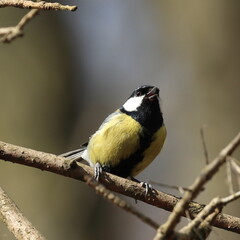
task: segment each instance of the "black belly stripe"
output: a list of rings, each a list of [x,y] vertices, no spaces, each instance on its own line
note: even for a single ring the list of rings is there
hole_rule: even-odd
[[[151,134],[145,130],[140,136],[140,146],[138,150],[128,158],[126,159],[122,159],[118,165],[113,167],[106,166],[102,166],[104,171],[120,176],[125,178],[131,175],[131,173],[135,166],[143,160],[143,153],[150,145],[152,141],[152,138],[153,134]]]

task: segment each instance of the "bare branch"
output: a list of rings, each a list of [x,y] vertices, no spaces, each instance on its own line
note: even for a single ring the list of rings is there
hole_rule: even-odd
[[[182,198],[176,205],[173,211],[170,215],[168,219],[164,224],[160,226],[154,239],[154,240],[158,240],[163,239],[167,236],[171,235],[172,234],[175,227],[180,220],[180,218],[187,207],[191,200],[195,198],[202,188],[212,177],[219,169],[225,162],[228,155],[231,155],[236,148],[240,145],[240,131],[235,138],[226,146],[212,162],[205,167],[201,173],[196,179],[193,184],[189,187],[190,191],[186,191]]]
[[[230,195],[224,198],[221,198],[217,197],[213,199],[212,200],[209,204],[205,206],[203,210],[197,215],[195,219],[191,221],[188,225],[182,228],[179,232],[182,234],[184,234],[190,238],[195,239],[206,239],[206,238],[209,234],[211,230],[211,224],[214,219],[217,215],[222,209],[225,205],[239,198],[240,198],[240,191],[238,192]]]
[[[132,206],[122,199],[109,190],[105,188],[102,184],[100,184],[93,179],[93,178],[89,176],[85,176],[86,182],[90,187],[94,188],[97,194],[99,194],[104,197],[104,198],[118,207],[132,214],[138,218],[142,221],[150,226],[155,229],[159,228],[159,224],[155,222],[151,219],[140,212]]]
[[[18,37],[23,36],[23,29],[28,22],[36,16],[39,12],[40,11],[36,9],[32,9],[34,10],[29,11],[20,21],[16,26],[12,27],[4,28],[0,28],[0,36],[2,35],[4,36],[0,38],[1,43],[2,42],[8,43],[10,42]]]
[[[75,11],[77,8],[77,6],[61,5],[63,4],[57,3],[51,3],[43,1],[33,2],[34,1],[22,0],[0,0],[0,8],[9,7],[14,7],[26,9],[30,9],[49,10],[60,10]]]
[[[163,183],[161,183],[154,181],[149,181],[149,183],[155,185],[166,188],[171,189],[177,190],[181,193],[185,191],[189,191],[189,190],[188,188],[176,185],[171,185]],[[201,189],[204,190],[204,189],[205,188]],[[180,191],[181,190],[183,191]]]
[[[69,6],[67,5],[65,6],[58,3],[48,3],[44,1],[39,1],[37,0],[36,2],[20,0],[0,0],[0,8],[3,7],[11,6],[25,8],[32,9],[32,10],[28,12],[25,16],[23,16],[19,23],[15,26],[12,27],[0,28],[0,42],[9,43],[15,39],[19,37],[23,36],[23,30],[27,23],[35,17],[40,11],[41,10],[65,10],[74,11],[78,8],[75,6]]]
[[[227,181],[229,193],[232,194],[234,193],[233,182],[232,175],[231,164],[229,158],[227,158],[226,165],[226,169]]]
[[[212,212],[208,214],[206,212],[203,214],[207,214],[205,218],[203,219],[197,220],[198,223],[197,226],[191,222],[186,226],[179,231],[174,234],[175,239],[181,240],[203,240],[207,239],[207,238],[211,232],[212,228],[211,224],[215,218],[220,212],[221,211],[217,208],[211,210]],[[208,207],[208,206],[209,205],[205,206]],[[201,214],[200,212],[199,216]]]
[[[206,164],[209,164],[209,160],[207,148],[205,137],[204,130],[206,127],[206,125],[203,125],[200,130],[201,138],[203,146],[205,159],[206,160]]]
[[[23,215],[20,211],[16,205],[7,195],[3,190],[4,189],[0,188],[0,216],[3,222],[7,225],[8,229],[12,232],[17,239],[25,240],[34,239],[41,240],[45,240],[45,239],[38,231]]]
[[[240,191],[237,192],[232,194],[227,197],[221,199],[221,203],[224,205],[225,205],[239,198],[240,198]]]
[[[86,182],[85,176],[94,177],[94,173],[92,168],[83,164],[72,161],[72,162],[62,157],[25,148],[1,142],[0,143],[0,159],[33,167],[48,171]],[[179,201],[179,198],[167,194],[156,190],[156,194],[145,197],[145,189],[141,187],[141,185],[135,182],[104,172],[101,179],[101,183],[108,189],[152,205],[164,209],[171,212]],[[240,219],[226,214],[219,214],[213,222],[213,226],[237,233],[240,233]],[[187,208],[192,218],[194,218],[205,206],[195,202],[190,202]],[[181,215],[184,216],[184,211]]]
[[[234,175],[235,173],[236,179],[237,177],[238,188],[240,191],[240,167],[238,163],[236,162],[238,162],[237,159],[236,159],[232,157],[228,157],[229,161],[230,159],[231,166],[231,170],[232,168]]]
[[[192,229],[199,227],[199,226],[206,218],[207,217],[213,212],[216,207],[220,205],[221,201],[222,200],[218,197],[217,197],[213,199],[212,200],[208,205],[207,204],[204,208],[196,217],[195,219],[191,221],[188,225],[181,229],[180,232],[187,232],[192,231]]]

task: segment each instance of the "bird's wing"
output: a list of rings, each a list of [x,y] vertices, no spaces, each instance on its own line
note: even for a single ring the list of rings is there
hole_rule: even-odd
[[[87,159],[93,166],[98,162],[102,165],[109,166],[113,167],[117,165],[124,159],[126,159],[139,149],[140,145],[140,141],[141,125],[131,117],[123,113],[116,112],[110,115],[103,123],[100,127],[98,131],[92,136],[89,142]]]
[[[64,157],[71,160],[80,160],[82,156],[83,151],[85,150],[88,144],[88,142],[83,144],[82,144],[80,148],[78,149],[67,152],[60,155],[58,156]]]

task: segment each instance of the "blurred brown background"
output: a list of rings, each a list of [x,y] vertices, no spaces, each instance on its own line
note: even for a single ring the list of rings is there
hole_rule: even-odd
[[[76,12],[43,12],[27,25],[25,32],[25,37],[8,44],[0,44],[0,82],[1,86],[0,103],[0,140],[34,149],[58,154],[76,148],[87,139],[95,131],[106,116],[120,106],[135,88],[143,84],[151,84],[160,87],[164,115],[168,133],[167,141],[161,154],[138,178],[145,181],[152,180],[168,184],[189,186],[205,164],[199,129],[204,123],[208,126],[205,132],[210,158],[214,157],[239,131],[240,115],[240,82],[239,78],[240,72],[240,2],[236,0],[198,0],[194,1],[186,0],[179,1],[175,0],[150,1],[132,0],[125,1],[115,0],[83,0],[67,2],[80,6]],[[0,184],[34,225],[50,240],[77,239],[152,239],[155,232],[137,219],[104,201],[83,183],[77,181],[27,167],[0,161]],[[228,195],[225,170],[221,170],[197,199],[203,203],[208,203],[215,195],[224,196]],[[26,10],[5,8],[0,10],[0,27],[15,25]],[[142,203],[135,204],[134,200],[125,198],[129,202],[160,223],[165,221],[169,213]],[[209,239],[221,239],[236,240],[239,236],[215,228]],[[240,217],[240,205],[239,200],[225,208],[223,212]],[[15,239],[0,222],[0,238],[4,240]],[[160,189],[179,196],[180,194],[168,189]]]

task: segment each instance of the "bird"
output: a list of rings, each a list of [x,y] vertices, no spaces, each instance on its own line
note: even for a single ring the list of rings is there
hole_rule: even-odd
[[[94,172],[97,182],[103,171],[125,178],[129,178],[138,181],[134,178],[147,167],[156,157],[160,152],[164,144],[167,133],[159,101],[159,88],[148,85],[144,85],[135,89],[130,96],[122,106],[106,118],[95,133],[90,137],[88,142],[81,146],[79,149],[62,154],[62,156],[72,160],[79,160],[83,159],[88,162],[90,166],[94,167]],[[152,186],[145,184],[146,192]],[[144,186],[144,181],[142,185]]]

